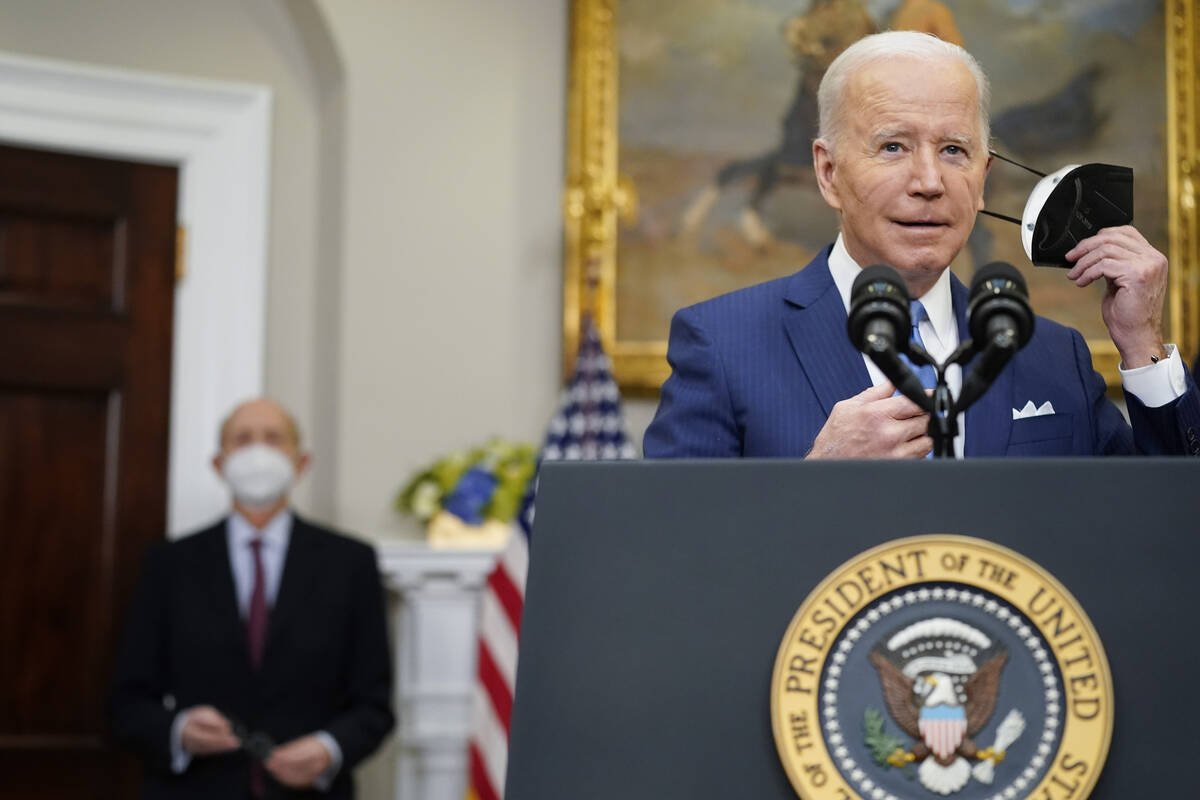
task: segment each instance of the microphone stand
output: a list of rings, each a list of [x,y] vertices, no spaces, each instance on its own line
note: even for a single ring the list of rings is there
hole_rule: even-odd
[[[910,385],[896,387],[899,391],[931,415],[926,432],[934,441],[933,458],[955,458],[953,442],[959,432],[957,416],[981,395],[982,390],[964,399],[962,391],[957,403],[953,397],[946,379],[946,372],[949,366],[956,364],[964,367],[975,353],[974,341],[969,339],[960,344],[944,362],[939,363],[919,344],[914,341],[908,343],[908,357],[913,364],[933,366],[936,374],[936,383],[932,397],[922,391],[917,394]]]

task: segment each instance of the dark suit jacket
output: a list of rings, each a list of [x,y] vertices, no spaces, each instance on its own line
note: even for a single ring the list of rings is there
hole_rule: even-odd
[[[170,772],[169,735],[175,711],[206,703],[280,743],[324,729],[338,741],[344,761],[329,794],[292,793],[268,778],[268,796],[353,797],[352,768],[379,745],[392,726],[392,678],[382,590],[373,548],[295,517],[275,605],[270,614],[263,663],[257,674],[250,667],[244,622],[239,617],[227,547],[226,520],[177,541],[156,546],[148,553],[120,646],[110,696],[110,716],[114,737],[140,755],[146,765],[143,798],[241,798],[249,794],[249,760],[242,752],[194,758],[184,773],[175,775]]]
[[[828,248],[799,273],[709,300],[677,312],[671,324],[668,357],[674,371],[663,386],[657,414],[645,434],[644,453],[648,457],[805,457],[836,402],[864,391],[872,384],[861,354],[851,345],[846,330],[847,313],[827,265]],[[966,413],[965,456],[1050,456],[1149,453],[1163,454],[1200,453],[1200,394],[1189,373],[1184,396],[1162,408],[1148,409],[1134,396],[1126,394],[1133,430],[1105,395],[1104,381],[1092,368],[1089,351],[1078,332],[1038,316],[1032,340],[1012,360],[989,390]],[[967,289],[952,275],[952,297],[961,339],[966,340]],[[1036,407],[1049,400],[1056,414],[1013,421],[1012,412],[1032,400]]]

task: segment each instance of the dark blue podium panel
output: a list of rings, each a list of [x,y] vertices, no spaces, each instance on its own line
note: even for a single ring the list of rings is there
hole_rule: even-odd
[[[608,798],[794,798],[772,739],[769,684],[777,649],[794,613],[816,585],[846,560],[884,541],[921,534],[949,533],[978,537],[1009,547],[1047,569],[1075,596],[1096,627],[1108,654],[1115,686],[1115,727],[1112,749],[1092,797],[1113,800],[1141,797],[1200,797],[1200,696],[1197,592],[1200,587],[1200,463],[1178,459],[1110,459],[1097,460],[1007,460],[955,462],[859,462],[721,461],[543,465],[525,606],[507,782],[509,800]],[[917,784],[912,797],[935,797]],[[955,799],[970,800],[977,792],[964,790]]]

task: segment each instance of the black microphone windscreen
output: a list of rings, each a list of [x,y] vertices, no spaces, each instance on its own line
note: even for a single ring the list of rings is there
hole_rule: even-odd
[[[862,270],[853,283],[847,318],[847,332],[856,349],[862,351],[867,345],[869,323],[884,324],[883,328],[875,331],[877,343],[885,341],[890,348],[900,346],[902,353],[906,350],[907,335],[911,325],[909,313],[909,298],[906,285],[896,269],[885,265],[874,265]]]
[[[1027,283],[1021,273],[1013,266],[1005,262],[997,261],[990,263],[976,271],[972,279],[970,290],[970,294],[973,298],[985,283],[994,279],[1001,279],[1009,281],[1016,285],[1023,296],[1028,297]]]
[[[997,261],[989,264],[980,269],[973,278],[969,294],[967,313],[968,329],[974,341],[981,343],[991,338],[988,328],[992,321],[1003,321],[1015,327],[1017,348],[1023,347],[1028,341],[1034,328],[1034,317],[1029,303],[1027,286],[1024,278],[1016,268],[1007,263]]]
[[[907,304],[909,298],[906,285],[900,275],[895,268],[882,264],[876,264],[863,269],[855,279],[852,288],[851,297],[857,296],[864,287],[873,283],[883,282],[889,284],[897,289]]]

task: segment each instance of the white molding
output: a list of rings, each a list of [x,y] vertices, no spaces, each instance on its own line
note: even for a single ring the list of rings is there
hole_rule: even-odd
[[[187,227],[186,254],[187,274],[176,291],[172,386],[168,515],[168,530],[173,536],[206,522],[227,508],[227,494],[207,463],[215,450],[214,434],[222,415],[237,401],[263,393],[271,94],[269,87],[168,77],[149,73],[26,57],[0,52],[0,141],[106,157],[178,165],[180,178],[177,219]]]
[[[408,591],[415,587],[445,586],[447,591],[480,591],[495,565],[498,549],[434,549],[425,540],[407,540],[391,539],[380,536],[374,540],[379,557],[380,569],[389,587],[398,592]]]
[[[472,702],[476,681],[475,672],[480,596],[499,554],[494,550],[438,550],[423,541],[380,540],[375,541],[382,578],[394,594],[394,643],[395,695],[397,711],[395,797],[428,800],[460,800],[465,795]]]

